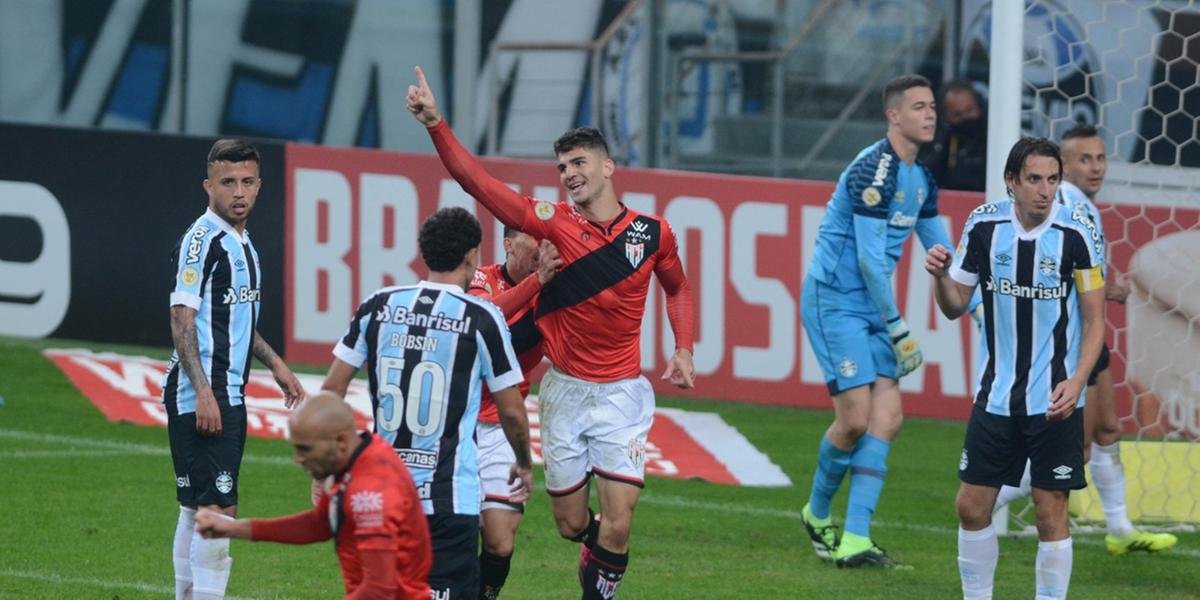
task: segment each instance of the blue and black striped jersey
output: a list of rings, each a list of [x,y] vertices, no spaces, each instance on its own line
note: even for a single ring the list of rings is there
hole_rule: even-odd
[[[522,383],[523,375],[513,349],[506,321],[494,304],[466,293],[460,287],[423,281],[416,285],[388,287],[371,294],[359,307],[347,331],[333,351],[336,358],[357,368],[366,364],[376,432],[391,444],[411,471],[426,514],[478,514],[482,498],[474,433],[484,382],[492,392]]]
[[[249,372],[251,350],[260,304],[261,269],[258,255],[247,232],[240,233],[209,209],[189,227],[173,251],[174,287],[170,297],[170,306],[186,306],[197,310],[195,321],[201,365],[219,404],[241,405]],[[163,399],[168,411],[177,415],[195,412],[195,389],[180,365],[177,350],[173,354],[163,381]]]
[[[976,382],[975,403],[993,414],[1009,416],[1045,414],[1054,388],[1077,372],[1082,338],[1082,321],[1078,293],[1103,287],[1104,242],[1097,227],[1080,207],[1072,210],[1056,201],[1044,223],[1026,232],[1015,216],[1013,201],[1007,200],[982,205],[971,213],[950,269],[950,276],[962,285],[981,286],[984,309],[981,368]],[[1081,393],[1078,406],[1085,404]]]

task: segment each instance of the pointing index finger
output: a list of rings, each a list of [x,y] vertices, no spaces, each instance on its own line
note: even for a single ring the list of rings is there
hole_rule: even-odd
[[[415,72],[418,79],[419,85],[422,90],[430,90],[425,76],[420,66],[415,66]]]

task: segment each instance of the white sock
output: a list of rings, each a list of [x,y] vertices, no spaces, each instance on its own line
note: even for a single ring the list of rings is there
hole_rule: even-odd
[[[1063,540],[1046,542],[1040,540],[1036,561],[1036,599],[1041,600],[1066,599],[1072,570],[1073,556],[1072,539],[1069,537]]]
[[[1002,486],[998,494],[996,502],[993,511],[1007,505],[1013,501],[1031,496],[1031,482],[1030,463],[1027,461],[1022,478],[1018,487],[1006,486]]]
[[[1134,528],[1128,517],[1126,506],[1126,489],[1123,465],[1121,461],[1119,442],[1107,446],[1092,443],[1090,465],[1092,476],[1106,516],[1107,527],[1110,534],[1123,537],[1133,532]]]
[[[190,563],[191,545],[195,527],[194,517],[197,509],[180,506],[180,513],[175,534],[173,546],[173,559],[175,579],[175,594],[176,600],[192,600],[192,573]]]
[[[229,539],[205,539],[197,533],[192,538],[192,556],[191,565],[193,577],[193,596],[195,600],[219,600],[223,598],[230,573],[232,560],[229,556]]]
[[[998,541],[993,526],[989,526],[979,531],[967,531],[960,526],[958,533],[958,560],[964,600],[991,600],[993,593],[994,575],[999,555]]]

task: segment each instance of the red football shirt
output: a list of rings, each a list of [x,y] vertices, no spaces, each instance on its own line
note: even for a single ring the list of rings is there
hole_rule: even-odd
[[[536,294],[541,286],[536,276],[531,274],[520,284],[529,290],[517,290],[518,284],[510,278],[503,263],[478,267],[468,288],[470,294],[491,300],[500,307],[509,326],[514,350],[525,378],[519,386],[522,397],[527,396],[531,387],[530,374],[543,359],[542,337],[534,322],[534,308],[536,304]],[[490,423],[499,423],[498,411],[489,389],[483,389],[478,421]],[[504,301],[509,294],[516,294],[520,297],[516,303]],[[526,301],[520,302],[526,296]]]
[[[426,518],[410,473],[396,455],[394,448],[380,437],[369,433],[362,433],[365,443],[356,452],[347,471],[338,477],[325,491],[313,510],[277,519],[255,519],[251,521],[252,539],[290,543],[310,543],[336,537],[336,548],[347,593],[351,595],[364,583],[362,552],[382,551],[395,558],[396,600],[427,600],[431,594],[427,580],[432,561],[432,546]]]
[[[624,208],[610,224],[602,225],[588,221],[568,202],[550,203],[519,194],[486,173],[476,159],[456,140],[444,119],[428,130],[444,165],[465,190],[483,204],[503,223],[539,239],[548,239],[556,245],[564,264],[558,274],[540,293],[534,315],[543,335],[545,353],[557,368],[572,376],[590,381],[605,382],[635,377],[640,374],[640,331],[651,274],[656,274],[667,295],[667,310],[678,348],[692,350],[694,318],[691,292],[678,255],[675,235],[665,219]]]

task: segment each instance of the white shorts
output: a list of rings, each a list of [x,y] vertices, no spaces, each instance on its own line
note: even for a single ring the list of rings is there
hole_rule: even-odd
[[[508,480],[510,469],[515,460],[515,455],[501,425],[478,421],[475,435],[478,451],[478,465],[483,497],[480,510],[498,509],[523,512],[524,503],[510,501],[509,497],[511,489]]]
[[[583,487],[591,474],[639,486],[643,485],[646,438],[652,426],[655,408],[655,397],[649,381],[644,376],[612,382],[598,383],[574,378],[551,367],[541,382],[539,393],[539,413],[542,456],[544,460],[547,491],[554,496],[567,495]]]

